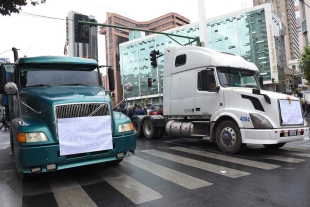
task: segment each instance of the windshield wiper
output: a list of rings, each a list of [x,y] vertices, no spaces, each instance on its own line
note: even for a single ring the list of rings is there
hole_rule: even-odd
[[[245,87],[255,88],[259,88],[255,85],[245,85]]]
[[[89,86],[84,84],[78,83],[72,83],[70,84],[63,84],[60,86]]]
[[[46,84],[39,84],[35,85],[27,86],[28,87],[45,87],[43,86],[48,87],[52,87],[50,85]]]

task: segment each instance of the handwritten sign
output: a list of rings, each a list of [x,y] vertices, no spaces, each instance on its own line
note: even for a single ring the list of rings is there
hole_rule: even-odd
[[[282,120],[283,121],[282,124],[285,125],[303,124],[303,120],[300,103],[299,101],[293,101],[289,102],[288,100],[279,100]]]
[[[60,156],[82,153],[97,151],[112,149],[113,147],[111,125],[111,120],[110,116],[95,116],[93,117],[88,117],[68,118],[58,119],[57,122],[58,132],[60,151]]]

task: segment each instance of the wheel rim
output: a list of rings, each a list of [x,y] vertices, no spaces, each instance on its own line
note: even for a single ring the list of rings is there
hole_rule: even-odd
[[[147,135],[150,135],[152,130],[152,127],[150,122],[146,122],[145,125],[145,130],[144,130]]]
[[[221,140],[222,144],[226,146],[227,147],[233,146],[235,144],[236,140],[236,134],[234,130],[230,127],[225,127],[221,132]]]

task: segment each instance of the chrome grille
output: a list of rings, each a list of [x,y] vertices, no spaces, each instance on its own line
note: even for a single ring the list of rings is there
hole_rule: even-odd
[[[109,105],[106,103],[82,103],[80,104],[60,105],[59,105],[55,107],[55,111],[56,119],[65,118],[83,117],[94,116],[100,116],[109,115]]]

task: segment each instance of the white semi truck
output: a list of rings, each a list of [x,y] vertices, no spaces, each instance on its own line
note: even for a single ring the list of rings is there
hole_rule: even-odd
[[[207,48],[191,46],[176,46],[166,48],[164,53],[163,90],[164,115],[146,116],[134,116],[132,120],[137,136],[153,139],[160,139],[165,133],[173,137],[196,138],[200,139],[205,138],[217,143],[219,149],[224,153],[235,154],[248,144],[261,144],[268,148],[276,149],[282,147],[287,142],[309,139],[309,131],[303,118],[299,99],[284,94],[261,90],[262,79],[258,78],[258,69],[255,65],[236,55],[218,52]]]

